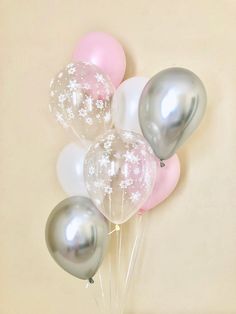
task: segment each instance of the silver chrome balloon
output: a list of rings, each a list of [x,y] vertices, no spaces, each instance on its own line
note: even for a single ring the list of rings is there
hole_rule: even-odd
[[[143,91],[140,99],[139,108],[139,118],[140,124],[143,134],[153,149],[156,155],[162,160],[170,158],[181,145],[191,134],[198,126],[205,112],[207,96],[204,86],[200,79],[192,72],[183,68],[169,68],[158,73],[148,82]]]
[[[50,215],[47,222],[46,229],[46,242],[50,253],[53,258],[64,270],[78,278],[86,280],[87,278],[91,282],[94,275],[102,262],[107,247],[108,237],[108,222],[102,214],[100,213],[91,200],[85,197],[75,196],[66,199],[57,205]]]

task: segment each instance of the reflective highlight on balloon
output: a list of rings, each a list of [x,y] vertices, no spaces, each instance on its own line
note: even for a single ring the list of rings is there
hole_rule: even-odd
[[[60,153],[58,157],[57,162],[56,168],[58,180],[64,192],[70,196],[78,195],[88,197],[87,189],[85,185],[84,178],[84,170],[83,172],[84,165],[84,161],[88,148],[78,143],[71,143],[66,145]]]
[[[117,87],[123,79],[125,73],[126,65],[126,59],[124,51],[121,45],[114,37],[107,33],[101,32],[90,32],[82,37],[76,46],[75,50],[73,54],[73,60],[77,62],[78,61],[84,61],[92,63],[99,67],[103,71],[110,77],[113,84]]]
[[[108,234],[108,223],[104,216],[100,213],[90,199],[83,197],[75,196],[66,199],[57,205],[48,218],[46,229],[46,241],[49,252],[58,265],[62,267],[66,271],[76,277],[82,279],[91,279],[98,269],[102,261],[107,248]]]
[[[139,119],[141,128],[144,136],[150,144],[158,158],[162,160],[170,158],[175,152],[199,125],[205,111],[207,98],[205,89],[200,79],[192,72],[183,68],[169,68],[155,75],[146,85],[141,96],[139,107]]]
[[[91,64],[83,62],[76,63],[70,63],[59,73],[51,83],[50,102],[49,108],[56,119],[64,128],[71,128],[75,135],[80,139],[86,141],[92,141],[99,135],[110,129],[112,123],[111,116],[111,104],[114,88],[108,76],[102,72],[99,68]]]
[[[112,117],[114,125],[117,129],[129,130],[138,133],[142,135],[142,132],[139,123],[138,111],[140,97],[143,90],[148,81],[148,78],[142,77],[133,77],[128,79],[121,83],[121,84],[117,89],[114,94],[112,102]]]
[[[156,163],[154,155],[151,149],[142,136],[133,132],[127,131],[110,130],[105,135],[98,139],[97,143],[91,146],[85,158],[84,171],[86,185],[90,196],[100,211],[112,222],[116,224],[120,224],[125,222],[138,211],[151,193],[155,181],[156,171]]]
[[[156,159],[157,169],[157,173],[154,186],[152,192],[147,200],[142,207],[141,212],[140,210],[141,213],[146,212],[151,209],[163,202],[164,200],[170,196],[170,195],[174,190],[179,180],[180,176],[180,162],[178,157],[175,153],[172,157],[165,161],[165,167],[161,167],[160,165],[160,161],[157,157]]]

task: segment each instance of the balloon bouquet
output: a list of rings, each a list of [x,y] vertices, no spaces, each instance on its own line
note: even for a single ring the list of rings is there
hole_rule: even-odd
[[[180,172],[180,164],[176,151],[198,126],[203,116],[206,105],[206,91],[200,79],[192,72],[183,68],[169,68],[160,72],[150,79],[143,77],[133,77],[121,83],[125,72],[126,62],[124,51],[116,39],[106,33],[96,32],[85,35],[78,44],[73,55],[73,61],[60,71],[50,84],[50,110],[56,119],[64,128],[72,130],[80,142],[67,145],[59,155],[57,165],[57,175],[62,187],[69,197],[57,205],[48,218],[46,229],[46,240],[49,251],[56,262],[66,271],[78,278],[86,280],[95,286],[97,282],[101,296],[96,295],[97,302],[102,313],[123,313],[129,285],[138,255],[148,217],[145,213],[159,204],[171,194],[179,180]]]

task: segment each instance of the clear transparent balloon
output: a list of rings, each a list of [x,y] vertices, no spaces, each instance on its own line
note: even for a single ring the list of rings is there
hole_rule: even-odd
[[[99,68],[91,64],[83,62],[69,63],[51,82],[50,87],[50,103],[49,107],[56,120],[59,122],[62,127],[71,129],[79,139],[86,141],[93,141],[98,135],[103,134],[106,130],[110,129],[112,124],[111,113],[111,104],[114,88],[108,76],[102,72]]]
[[[103,214],[113,223],[120,224],[126,221],[139,210],[150,194],[154,185],[156,173],[156,164],[154,155],[150,147],[142,136],[133,132],[125,131],[110,130],[105,135],[98,139],[98,142],[91,146],[89,151],[86,155],[84,169],[85,180],[88,192],[93,201]]]

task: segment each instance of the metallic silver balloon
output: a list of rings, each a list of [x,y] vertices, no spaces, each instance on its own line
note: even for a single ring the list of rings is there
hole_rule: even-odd
[[[46,229],[46,242],[50,253],[53,258],[64,270],[78,278],[86,280],[87,278],[91,282],[94,275],[102,262],[107,247],[108,237],[108,223],[104,216],[100,213],[90,199],[85,197],[75,196],[66,199],[57,205],[50,215],[47,222]]]
[[[143,91],[140,99],[139,108],[139,118],[140,124],[143,134],[153,149],[156,155],[162,160],[170,158],[181,145],[191,134],[198,126],[205,112],[207,98],[205,89],[200,79],[192,72],[183,68],[169,68],[158,73],[148,82]]]

